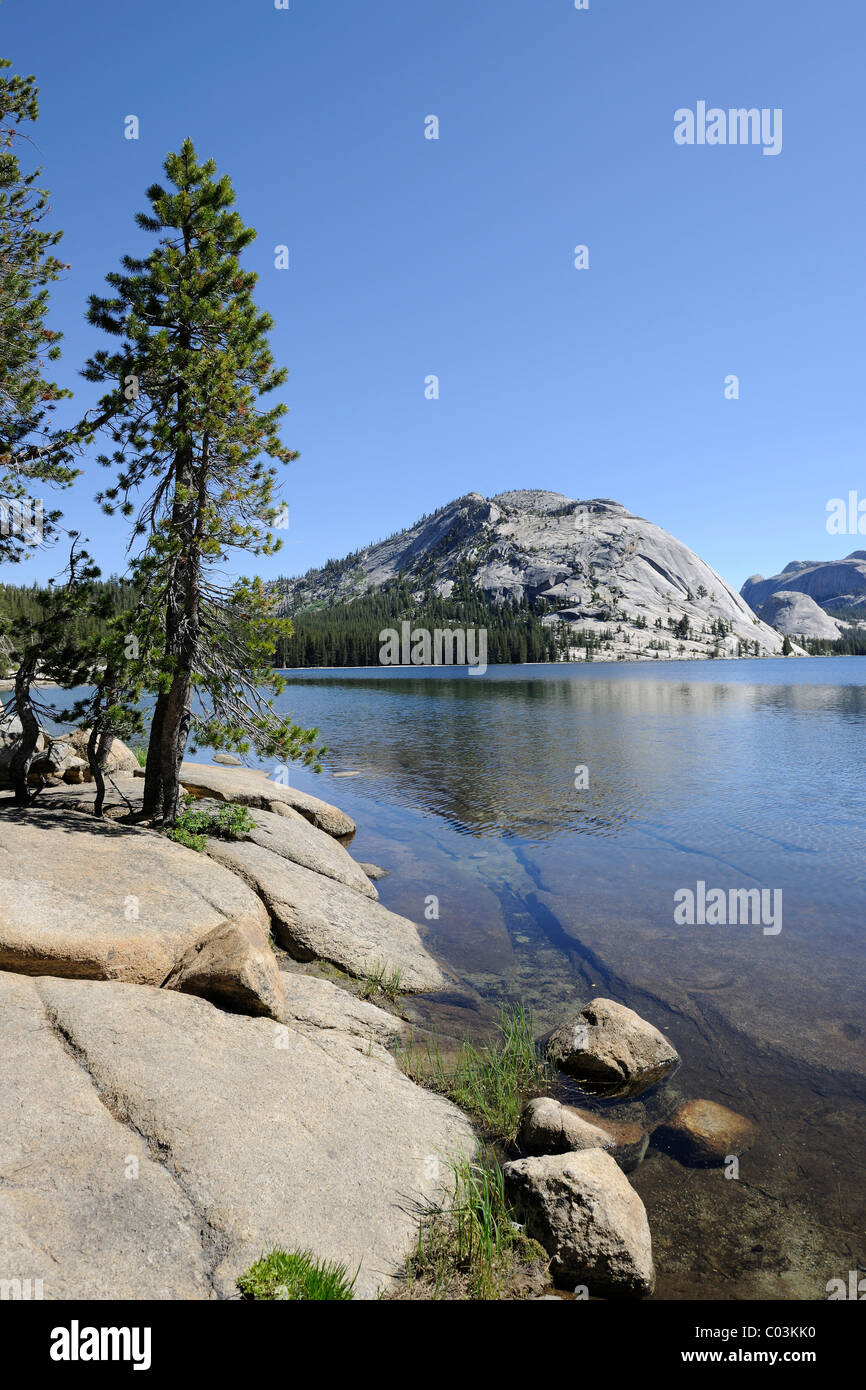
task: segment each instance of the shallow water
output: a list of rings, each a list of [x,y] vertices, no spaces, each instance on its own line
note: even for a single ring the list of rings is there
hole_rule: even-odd
[[[731,1181],[719,1170],[687,1169],[654,1148],[631,1179],[647,1204],[659,1271],[658,1297],[824,1299],[827,1281],[866,1264],[866,1211],[862,1148],[866,1071],[863,925],[866,810],[862,771],[866,720],[866,658],[490,668],[486,674],[397,669],[287,673],[291,684],[278,703],[304,725],[316,724],[329,749],[322,776],[291,768],[290,781],[344,807],[359,823],[352,853],[392,870],[378,886],[384,903],[422,923],[429,946],[491,1005],[518,1000],[531,1005],[540,1031],[560,1021],[594,994],[613,997],[637,1009],[668,1032],[683,1057],[683,1067],[650,1105],[653,1115],[680,1098],[706,1096],[747,1114],[760,1125],[760,1139]],[[742,925],[678,925],[673,894],[701,883],[725,890],[759,888],[781,893],[781,918]],[[452,1004],[417,1015],[453,1034],[484,1023],[484,1013]]]

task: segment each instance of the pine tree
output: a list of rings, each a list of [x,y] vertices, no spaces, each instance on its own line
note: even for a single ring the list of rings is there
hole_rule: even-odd
[[[44,228],[49,209],[47,192],[39,185],[41,169],[23,170],[18,154],[19,145],[27,139],[27,129],[38,117],[38,90],[33,76],[0,75],[0,502],[3,508],[0,529],[0,561],[20,561],[28,546],[54,536],[61,514],[55,509],[45,512],[44,499],[31,495],[44,484],[66,488],[75,477],[74,454],[111,415],[117,406],[116,398],[106,400],[98,416],[61,431],[52,427],[57,401],[72,394],[50,379],[51,364],[60,357],[60,334],[46,327],[49,287],[67,267],[53,254],[63,232]],[[10,60],[0,58],[0,74],[11,68]]]
[[[39,111],[34,77],[0,75],[0,490],[5,504],[4,523],[0,531],[0,560],[20,560],[27,537],[38,540],[58,519],[56,512],[37,520],[34,500],[29,497],[33,481],[67,484],[74,475],[66,463],[52,457],[40,458],[38,450],[47,438],[50,415],[58,399],[68,394],[48,378],[49,364],[60,356],[58,336],[45,326],[49,284],[58,278],[64,266],[52,252],[63,233],[42,228],[48,209],[47,193],[37,185],[41,170],[24,173],[17,152],[28,125],[36,120]],[[10,60],[0,58],[0,70],[10,69]]]
[[[269,529],[276,517],[274,461],[287,466],[296,456],[281,440],[277,428],[286,406],[261,404],[288,376],[275,366],[266,338],[273,321],[253,303],[256,275],[241,268],[239,257],[255,236],[233,209],[234,193],[228,176],[217,177],[213,160],[199,165],[190,139],[164,162],[169,188],[155,184],[147,192],[151,210],[136,217],[139,226],[159,239],[148,257],[122,259],[123,271],[107,275],[113,295],[90,298],[89,321],[122,341],[116,352],[99,351],[86,366],[88,380],[122,384],[127,399],[112,425],[114,452],[99,461],[116,470],[116,481],[98,497],[106,511],[134,517],[133,537],[143,539],[132,573],[146,605],[140,612],[156,699],[146,762],[145,813],[170,823],[177,812],[180,765],[189,735],[209,745],[316,764],[315,730],[304,730],[279,717],[261,687],[283,688],[270,667],[278,639],[291,633],[291,624],[276,617],[276,600],[259,584],[242,581],[226,588],[213,573],[233,549],[269,554],[280,548]],[[160,618],[161,640],[153,640],[154,614]],[[150,489],[137,511],[133,498],[146,487]]]

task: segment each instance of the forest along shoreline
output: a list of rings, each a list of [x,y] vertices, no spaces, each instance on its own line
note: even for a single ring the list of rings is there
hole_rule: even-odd
[[[0,888],[0,958],[4,1049],[19,1059],[0,1089],[0,1113],[23,1158],[7,1193],[3,1267],[23,1261],[52,1297],[272,1297],[306,1251],[356,1297],[453,1298],[648,1297],[655,1283],[647,1210],[628,1178],[653,1142],[689,1165],[718,1165],[752,1144],[753,1122],[703,1098],[665,1097],[680,1057],[660,1029],[614,1000],[592,999],[542,1040],[520,1009],[504,1015],[494,1041],[451,1047],[401,1017],[403,998],[465,995],[468,988],[428,954],[416,925],[381,906],[375,883],[387,870],[355,862],[347,850],[356,826],[339,808],[242,766],[230,755],[180,768],[187,801],[169,837],[139,823],[144,778],[137,754],[116,739],[105,752],[105,817],[93,817],[95,790],[80,746],[87,730],[40,734],[38,799],[23,809],[2,795],[0,829],[5,868]],[[0,729],[0,770],[8,763],[20,732],[8,717]],[[467,1236],[501,1234],[466,1264]],[[129,1184],[121,1157],[132,1145],[142,1183]],[[24,1094],[32,1098],[28,1135],[20,1133]],[[562,1104],[563,1082],[581,1103]],[[617,1120],[597,1107],[617,1101]],[[164,1257],[149,1259],[156,1240]],[[109,1161],[92,1162],[96,1146]]]

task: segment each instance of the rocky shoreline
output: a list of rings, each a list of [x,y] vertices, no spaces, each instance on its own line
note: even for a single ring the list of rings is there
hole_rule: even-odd
[[[474,1159],[480,1138],[467,1116],[448,1099],[408,1079],[394,1054],[410,1033],[401,1013],[358,996],[365,990],[382,1002],[459,990],[459,981],[427,952],[417,925],[382,906],[373,879],[384,871],[354,861],[347,849],[355,824],[337,807],[238,765],[184,763],[180,780],[197,805],[244,805],[251,827],[238,839],[209,838],[201,854],[137,823],[144,788],[136,757],[121,744],[111,747],[105,820],[92,818],[94,791],[71,734],[45,735],[37,775],[45,784],[35,806],[21,810],[0,796],[0,1024],[5,1062],[0,1083],[0,1271],[10,1279],[41,1280],[45,1298],[234,1298],[242,1273],[269,1248],[307,1249],[356,1273],[355,1297],[372,1298],[397,1286],[423,1214],[447,1202],[449,1162]],[[751,1122],[705,1100],[648,1106],[680,1061],[667,1037],[615,1001],[596,999],[539,1043],[544,1057],[586,1095],[587,1110],[545,1095],[531,1099],[503,1175],[515,1217],[546,1253],[558,1285],[591,1297],[646,1297],[654,1286],[651,1238],[644,1205],[628,1178],[653,1142],[690,1164],[727,1163],[753,1139]],[[635,1104],[634,1117],[614,1121],[596,1109],[602,1097]]]

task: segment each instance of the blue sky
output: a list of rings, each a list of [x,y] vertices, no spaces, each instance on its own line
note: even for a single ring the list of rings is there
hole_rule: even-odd
[[[302,455],[285,476],[291,522],[281,555],[236,570],[293,574],[397,530],[460,494],[539,486],[578,497],[609,496],[672,531],[738,587],[751,572],[774,573],[791,559],[844,556],[866,539],[825,533],[826,501],[856,488],[864,496],[864,220],[862,72],[866,11],[847,0],[591,0],[587,12],[564,0],[294,0],[285,12],[268,0],[158,0],[135,6],[100,0],[2,0],[0,50],[42,87],[37,143],[70,271],[53,296],[53,325],[66,333],[59,378],[76,389],[76,413],[95,398],[77,370],[102,339],[83,319],[87,298],[122,255],[148,245],[132,221],[167,152],[188,135],[234,179],[239,212],[260,234],[247,259],[260,273],[258,300],[276,319],[275,356],[290,369],[285,440]],[[777,158],[751,146],[679,147],[673,140],[675,110],[709,106],[783,108],[784,144]],[[107,573],[124,567],[125,524],[101,516],[90,500],[105,474],[91,466],[63,504]],[[15,583],[56,572],[60,557],[41,556],[2,575]],[[291,269],[274,269],[274,246],[289,245]],[[124,140],[124,117],[139,116],[140,139]],[[573,268],[575,245],[589,246],[589,270]],[[727,375],[740,376],[740,400],[725,400]],[[424,139],[426,116],[439,116],[440,140]],[[440,399],[424,399],[427,375],[440,377]]]

